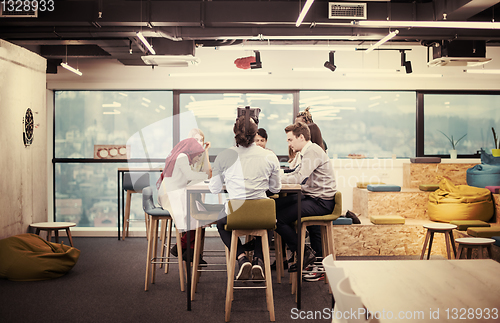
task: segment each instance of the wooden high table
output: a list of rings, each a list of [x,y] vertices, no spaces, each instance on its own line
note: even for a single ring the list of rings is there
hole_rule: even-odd
[[[285,193],[298,194],[298,219],[297,223],[301,223],[301,196],[302,198],[301,187],[299,184],[283,184],[280,193]],[[190,199],[192,194],[199,193],[211,193],[208,187],[208,183],[201,183],[193,185],[187,187],[187,214],[191,214],[190,209]],[[190,311],[191,309],[191,266],[186,266],[187,272],[187,310]],[[301,310],[301,290],[302,276],[300,270],[297,279],[297,308]],[[190,231],[188,229],[187,234],[187,259],[190,259],[191,247]],[[300,255],[297,257],[297,268],[302,268]],[[297,255],[301,254],[302,247],[299,242],[297,246]],[[301,230],[298,230],[298,241],[301,242]],[[187,218],[187,227],[190,228],[190,215]],[[224,185],[223,192],[226,192]]]
[[[375,313],[380,322],[455,322],[459,321],[476,322],[500,322],[500,264],[488,258],[488,260],[438,260],[428,261],[414,260],[362,261],[336,261],[335,266],[344,268],[354,291],[362,300],[368,311]]]

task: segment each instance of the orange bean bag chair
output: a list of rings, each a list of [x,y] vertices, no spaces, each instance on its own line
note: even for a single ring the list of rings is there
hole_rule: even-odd
[[[66,245],[48,242],[37,235],[33,234],[21,234],[0,240],[0,278],[5,278],[14,281],[32,281],[45,280],[55,278],[62,276],[72,269],[78,260],[80,254],[80,250]]]
[[[491,193],[488,189],[469,186],[467,185],[454,185],[448,178],[443,178],[439,185],[439,189],[429,194],[428,211],[429,218],[433,221],[444,222],[449,222],[455,220],[480,220],[486,222],[491,219],[494,213],[494,204],[492,200]]]

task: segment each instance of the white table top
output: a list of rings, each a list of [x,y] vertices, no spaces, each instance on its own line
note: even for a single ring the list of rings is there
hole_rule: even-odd
[[[39,222],[41,223],[36,223],[30,224],[31,227],[38,228],[45,228],[58,229],[62,229],[76,226],[76,223],[68,222]]]
[[[428,224],[425,224],[424,227],[428,229],[441,230],[447,230],[456,229],[457,227],[457,225],[445,223],[432,223]]]
[[[436,260],[424,261],[420,260],[356,261],[336,261],[334,265],[344,268],[351,281],[353,290],[360,296],[367,309],[372,312],[386,313],[386,318],[380,317],[380,322],[457,322],[463,313],[467,317],[469,307],[478,313],[473,313],[473,319],[466,319],[467,322],[500,322],[500,264],[491,259],[483,260]],[[413,316],[420,315],[420,319],[397,319],[401,312],[405,315]],[[490,319],[484,320],[487,307],[489,309]],[[393,320],[388,319],[389,313],[393,314]],[[495,312],[497,319],[492,319]],[[481,311],[483,316],[479,317]]]
[[[459,238],[455,239],[456,242],[461,244],[474,245],[479,245],[492,244],[496,241],[494,239],[477,237],[471,238],[466,237],[464,238]]]

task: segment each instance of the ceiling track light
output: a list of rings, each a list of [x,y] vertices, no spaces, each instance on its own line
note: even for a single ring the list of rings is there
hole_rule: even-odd
[[[260,56],[260,52],[259,51],[255,51],[254,50],[255,56],[256,61],[251,63],[250,64],[250,68],[253,69],[258,69],[262,68],[262,64]]]
[[[334,55],[335,51],[330,51],[329,54],[329,61],[327,61],[324,63],[324,67],[325,67],[332,71],[333,73],[336,69],[336,66],[334,64]]]
[[[295,25],[297,27],[299,27],[303,21],[311,6],[314,1],[315,0],[307,0],[305,4],[300,13]]]
[[[156,55],[156,53],[155,51],[151,45],[147,40],[142,33],[143,32],[137,32],[137,35],[138,37],[143,43],[147,48],[151,54]]]
[[[80,76],[82,76],[82,72],[77,69],[74,68],[66,63],[62,62],[59,64],[64,68]]]
[[[394,30],[396,31],[391,32],[381,39],[376,43],[371,46],[367,49],[366,49],[365,53],[369,53],[383,44],[395,37],[399,32],[399,30]]]
[[[406,28],[442,28],[465,29],[500,29],[500,22],[490,22],[468,21],[392,21],[382,20],[380,21],[353,21],[352,23],[359,26],[364,27],[372,27],[389,28],[393,27]]]
[[[404,66],[407,74],[411,74],[412,72],[412,68],[411,61],[406,61],[406,55],[405,50],[400,50],[401,56],[401,66]]]

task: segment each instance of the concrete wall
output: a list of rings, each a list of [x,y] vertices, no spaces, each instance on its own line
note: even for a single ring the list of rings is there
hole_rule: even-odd
[[[34,222],[47,221],[47,125],[46,102],[46,60],[38,55],[16,45],[0,40],[0,152],[0,222],[0,239],[14,235],[27,232],[29,225]],[[34,122],[37,126],[34,130],[33,145],[25,147],[23,140],[23,118],[28,107],[34,112]]]

